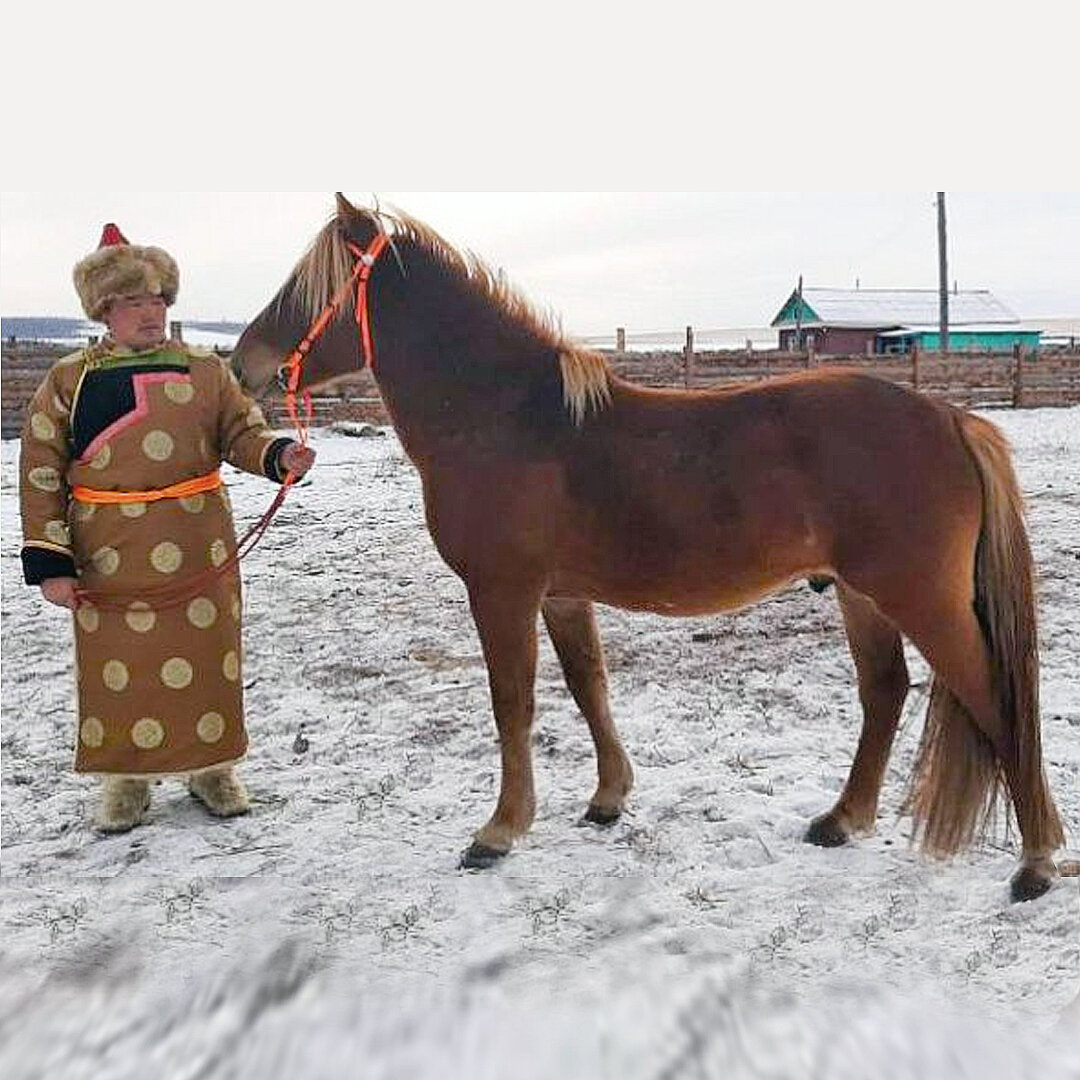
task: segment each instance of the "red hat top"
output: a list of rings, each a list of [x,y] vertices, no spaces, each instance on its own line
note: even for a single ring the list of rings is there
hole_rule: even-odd
[[[99,250],[106,247],[128,245],[129,241],[125,238],[116,224],[109,223],[104,226],[101,238],[98,247]]]

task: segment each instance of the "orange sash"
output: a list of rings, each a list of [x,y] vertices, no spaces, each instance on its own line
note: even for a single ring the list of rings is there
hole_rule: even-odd
[[[215,470],[211,473],[162,488],[143,491],[119,491],[96,489],[74,484],[71,490],[73,496],[76,500],[84,503],[105,504],[123,504],[141,502],[151,502],[163,499],[188,497],[218,488],[222,483],[219,470]]]

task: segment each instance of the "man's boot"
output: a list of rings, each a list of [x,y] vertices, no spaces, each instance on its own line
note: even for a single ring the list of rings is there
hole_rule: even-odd
[[[206,770],[189,776],[188,784],[191,794],[202,803],[211,814],[220,817],[232,817],[247,813],[251,807],[247,790],[230,765]]]
[[[104,780],[101,800],[94,824],[97,831],[109,834],[124,833],[141,824],[150,801],[150,783],[144,780],[106,776]]]

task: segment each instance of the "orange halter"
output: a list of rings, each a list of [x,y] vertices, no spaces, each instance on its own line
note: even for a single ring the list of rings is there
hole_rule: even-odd
[[[363,354],[363,366],[374,370],[374,355],[367,301],[367,287],[375,262],[389,242],[388,234],[380,232],[374,237],[365,251],[349,241],[346,245],[357,261],[352,273],[314,321],[302,340],[278,370],[278,380],[285,392],[285,403],[302,445],[307,444],[307,432],[312,413],[310,391],[304,391],[305,414],[302,420],[295,405],[304,358],[335,316],[355,282],[357,287],[355,310],[355,317],[359,329]]]

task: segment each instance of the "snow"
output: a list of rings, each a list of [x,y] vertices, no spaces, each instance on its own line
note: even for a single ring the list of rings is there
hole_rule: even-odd
[[[914,685],[888,773],[877,835],[831,851],[801,842],[807,820],[833,803],[858,739],[859,707],[835,598],[799,586],[741,613],[679,621],[600,608],[615,716],[637,773],[629,812],[608,830],[580,822],[595,781],[592,747],[546,640],[541,643],[535,740],[539,812],[533,830],[495,870],[460,872],[457,857],[494,806],[498,760],[485,673],[462,585],[439,560],[424,526],[418,480],[392,433],[369,439],[316,431],[317,464],[245,563],[245,676],[251,751],[242,771],[254,794],[253,814],[227,823],[206,818],[177,780],[155,785],[149,826],[104,839],[87,827],[97,785],[70,772],[74,718],[70,621],[20,582],[15,442],[2,443],[3,724],[0,979],[0,1069],[8,1080],[232,1077],[573,1078],[965,1078],[1080,1078],[1080,898],[1077,879],[1061,879],[1040,901],[1012,906],[1006,895],[1017,847],[1005,834],[945,864],[914,851],[900,805],[921,726],[927,667],[908,649]],[[1014,443],[1040,573],[1045,762],[1075,850],[1080,817],[1080,616],[1080,409],[992,413]],[[230,471],[228,481],[241,528],[258,518],[274,493],[267,482]]]

